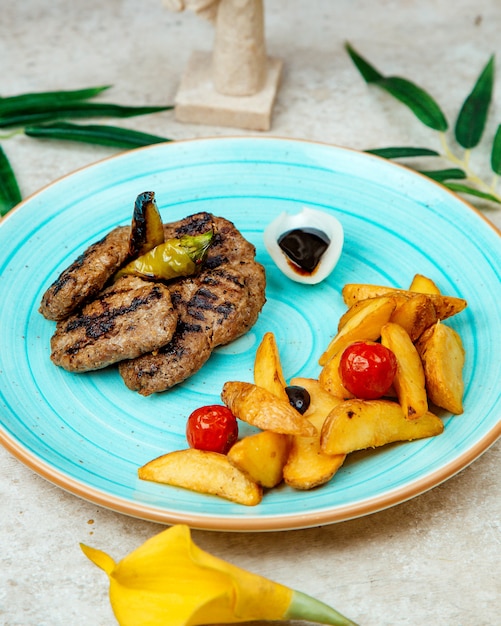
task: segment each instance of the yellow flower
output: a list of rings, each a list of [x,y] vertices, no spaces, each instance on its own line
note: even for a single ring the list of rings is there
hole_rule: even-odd
[[[204,624],[219,624],[261,620],[285,620],[302,619],[338,626],[355,626],[352,622],[327,605],[299,592],[239,568],[200,549],[192,542],[189,528],[184,525],[175,525],[153,537],[118,563],[104,552],[81,544],[81,548],[88,558],[108,574],[110,585],[109,592],[111,605],[120,626],[198,626]]]

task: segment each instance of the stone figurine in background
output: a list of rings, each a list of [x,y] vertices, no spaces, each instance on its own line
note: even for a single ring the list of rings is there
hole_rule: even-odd
[[[254,130],[268,130],[271,125],[272,110],[278,88],[282,66],[282,60],[267,57],[265,37],[263,0],[164,0],[164,5],[169,9],[175,11],[191,10],[212,22],[215,28],[213,52],[199,51],[193,52],[176,97],[176,119],[185,122],[243,128]]]

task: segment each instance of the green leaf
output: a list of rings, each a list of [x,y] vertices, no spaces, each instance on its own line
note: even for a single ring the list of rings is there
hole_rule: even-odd
[[[366,150],[365,152],[389,159],[412,157],[429,156],[439,156],[438,152],[431,149],[415,147],[389,147],[385,148]]]
[[[455,136],[458,143],[465,149],[470,149],[476,146],[480,142],[485,126],[492,97],[494,81],[494,55],[491,57],[480,75],[471,92],[464,102],[458,116],[455,127]]]
[[[434,170],[419,170],[421,174],[425,175],[430,178],[436,181],[441,182],[448,180],[455,179],[463,179],[467,178],[466,173],[462,170],[458,168],[448,168],[450,169]]]
[[[0,216],[4,215],[20,202],[22,198],[15,175],[8,159],[2,147],[0,145]]]
[[[444,186],[451,190],[455,192],[467,194],[487,200],[500,204],[501,204],[501,199],[496,196],[492,194],[483,192],[475,188],[472,188],[466,185],[458,183],[444,183]]]
[[[423,89],[407,79],[396,76],[391,76],[387,77],[381,74],[378,70],[362,57],[347,43],[345,47],[360,73],[367,82],[378,86],[386,91],[395,98],[404,104],[415,114],[417,118],[427,126],[437,131],[444,132],[448,129],[448,123],[444,114],[435,100]]]
[[[50,108],[48,107],[44,110],[36,111],[22,110],[1,115],[1,102],[0,105],[0,127],[24,126],[65,119],[99,117],[116,117],[123,118],[154,113],[172,109],[173,105],[159,106],[123,106],[115,104],[103,103],[95,103],[75,101],[75,102],[54,103]]]
[[[491,154],[491,166],[494,173],[501,176],[501,125],[499,125],[496,132],[493,143]]]
[[[354,63],[364,79],[368,83],[373,83],[378,81],[384,78],[382,74],[373,66],[369,62],[359,55],[349,43],[345,43],[345,48]]]
[[[74,141],[109,146],[127,149],[131,149],[156,143],[173,141],[167,138],[137,131],[114,126],[104,125],[81,125],[64,122],[56,122],[52,124],[28,126],[24,128],[24,133],[30,137]]]
[[[95,97],[111,87],[109,86],[99,86],[78,90],[60,91],[40,92],[28,93],[2,98],[0,100],[0,115],[4,115],[18,111],[41,111],[52,108],[55,105],[67,102],[90,99]]]
[[[431,96],[421,88],[406,79],[395,76],[382,79],[377,84],[409,108],[415,114],[417,118],[427,126],[438,131],[445,132],[448,127],[447,121],[439,106]]]

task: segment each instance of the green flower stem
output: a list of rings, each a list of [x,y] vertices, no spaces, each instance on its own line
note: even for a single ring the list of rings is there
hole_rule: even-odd
[[[324,624],[330,624],[334,626],[357,626],[356,623],[344,616],[328,605],[304,593],[295,590],[288,610],[284,617],[287,620],[302,620]]]
[[[442,156],[446,159],[462,168],[465,172],[467,176],[467,181],[476,185],[480,189],[492,195],[499,202],[501,202],[501,194],[497,194],[496,187],[498,178],[496,175],[490,185],[473,172],[470,166],[470,156],[471,152],[468,148],[464,152],[463,158],[459,158],[449,147],[445,133],[440,132],[439,135],[443,152]]]
[[[468,168],[469,168],[471,153],[471,149],[465,149],[463,157],[463,162],[465,163],[465,167]]]

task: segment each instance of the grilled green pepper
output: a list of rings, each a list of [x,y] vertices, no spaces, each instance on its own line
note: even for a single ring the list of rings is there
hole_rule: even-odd
[[[137,257],[146,253],[164,242],[164,233],[162,219],[157,206],[154,192],[148,191],[138,195],[135,202],[131,228],[131,234],[129,244],[129,253],[131,257]]]
[[[167,280],[195,274],[205,259],[215,233],[211,230],[205,233],[193,236],[187,235],[180,238],[169,239],[126,265],[117,273],[116,278],[126,275],[133,275],[152,280]]]

